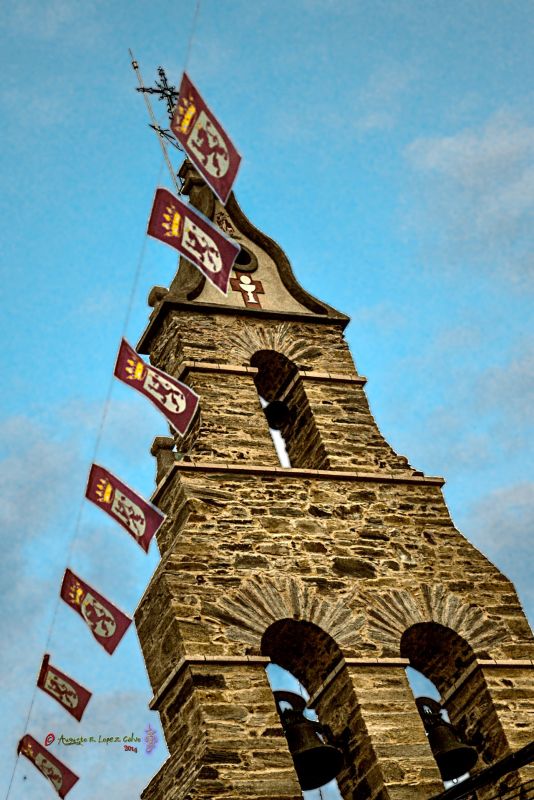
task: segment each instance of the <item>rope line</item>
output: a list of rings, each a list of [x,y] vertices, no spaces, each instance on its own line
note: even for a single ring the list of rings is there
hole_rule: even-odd
[[[156,185],[160,182],[164,163],[166,165],[179,195],[181,191],[176,175],[169,157],[166,144],[158,131],[159,126],[147,94],[142,92],[146,107],[152,123],[155,127],[161,147],[163,159],[160,163]],[[137,262],[122,329],[121,338],[126,335],[144,261],[148,236],[145,231]],[[112,372],[108,385],[91,459],[91,464],[95,462],[99,449],[110,408],[114,383],[114,376]],[[79,536],[84,508],[86,499],[84,494],[79,505],[72,536],[71,536],[67,553],[67,567],[71,562]],[[201,0],[196,0],[193,18],[185,56],[184,72],[187,70],[199,13]],[[57,617],[61,598],[58,591],[51,621],[48,630],[44,648],[45,654],[49,646]],[[38,687],[35,679],[31,700],[25,722],[23,736],[27,733]],[[8,800],[13,784],[19,760],[19,753],[17,753],[6,794],[4,800]],[[130,56],[140,87],[144,87],[140,70],[131,50],[129,50]]]
[[[186,72],[192,47],[192,44],[196,27],[199,12],[201,0],[196,0],[196,4],[191,27],[191,30],[187,46],[185,59],[183,72]]]
[[[125,337],[130,319],[133,306],[145,257],[148,237],[145,231],[143,238],[129,296],[126,312],[122,326],[121,338]],[[113,372],[110,376],[91,458],[91,465],[95,462],[109,412],[113,390],[115,382]],[[75,551],[75,546],[78,542],[86,496],[84,494],[79,505],[72,535],[69,542],[66,562],[68,567]],[[61,598],[58,590],[50,624],[48,630],[43,652],[47,652],[52,636],[60,605]],[[29,709],[25,720],[23,737],[27,732],[38,688],[36,679],[35,681]],[[8,800],[13,783],[19,761],[19,752],[16,757],[5,799]],[[160,182],[164,163],[163,158],[158,169],[157,184]]]

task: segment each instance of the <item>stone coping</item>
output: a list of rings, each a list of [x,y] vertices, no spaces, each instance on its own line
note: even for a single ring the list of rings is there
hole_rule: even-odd
[[[150,710],[157,710],[162,699],[169,689],[175,682],[184,669],[189,666],[194,665],[241,666],[249,666],[268,665],[271,661],[270,657],[258,656],[190,656],[181,658],[157,691],[149,704]]]
[[[218,666],[256,666],[260,665],[267,666],[271,661],[270,657],[258,656],[185,656],[180,659],[153,697],[149,704],[150,710],[156,710],[164,696],[183,671],[189,666],[213,665]],[[339,662],[313,696],[308,702],[308,707],[313,707],[313,703],[335,677],[344,666],[357,667],[400,667],[404,668],[409,665],[408,659],[396,658],[346,658]]]
[[[214,372],[228,374],[245,374],[256,375],[259,369],[255,367],[233,364],[227,364],[219,362],[213,362],[189,360],[185,360],[181,362],[179,370],[175,377],[179,380],[184,380],[188,372],[192,371],[212,373]]]
[[[189,360],[185,360],[181,363],[179,371],[175,377],[180,380],[184,380],[188,372],[192,371],[209,373],[216,372],[227,374],[247,374],[254,375],[258,373],[258,368],[248,366],[215,362]],[[309,380],[349,383],[353,383],[364,386],[367,382],[367,378],[350,373],[345,373],[311,370],[298,370],[298,377],[302,379]]]
[[[445,482],[445,478],[438,476],[425,476],[421,474],[372,473],[337,470],[321,470],[265,466],[247,465],[223,462],[193,461],[176,461],[157,487],[151,498],[152,502],[156,504],[175,472],[192,473],[213,473],[258,476],[268,476],[293,479],[298,478],[337,481],[367,482],[401,484],[416,484],[443,486]]]
[[[148,705],[151,710],[157,710],[164,696],[179,677],[183,670],[190,666],[212,665],[217,666],[244,666],[257,667],[258,665],[267,666],[271,661],[270,657],[258,656],[212,656],[201,655],[182,657],[161,685]],[[356,668],[363,668],[376,667],[382,669],[406,669],[410,664],[409,659],[403,658],[353,658],[349,657],[341,660],[333,669],[307,702],[307,708],[314,708],[318,700],[344,667]],[[501,669],[534,669],[534,659],[482,659],[472,663],[459,680],[455,682],[443,696],[441,701],[444,706],[472,674],[478,669],[496,668]]]
[[[530,669],[534,668],[534,659],[480,659],[471,663],[467,669],[462,675],[442,696],[442,702],[444,705],[450,700],[472,675],[477,669],[490,669],[494,668],[501,669]]]
[[[308,708],[313,708],[318,700],[344,666],[357,667],[367,667],[371,666],[386,667],[400,667],[405,668],[410,666],[409,659],[399,658],[361,659],[348,658],[339,662],[307,703]],[[446,703],[472,674],[479,668],[534,668],[534,660],[524,659],[507,660],[481,659],[472,663],[462,676],[442,697],[442,704]]]
[[[344,667],[348,666],[352,668],[365,667],[406,668],[409,664],[409,660],[404,658],[369,658],[365,659],[351,658],[345,658],[338,663],[323,682],[309,699],[307,703],[307,708],[314,708],[318,700]]]

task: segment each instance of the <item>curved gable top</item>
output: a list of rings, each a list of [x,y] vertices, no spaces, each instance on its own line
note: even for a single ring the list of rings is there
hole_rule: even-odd
[[[147,352],[153,335],[162,315],[171,307],[201,307],[207,312],[228,312],[267,316],[308,318],[317,321],[321,319],[337,322],[344,327],[349,321],[348,317],[305,291],[295,278],[289,260],[279,245],[251,223],[240,207],[232,192],[225,207],[216,198],[187,159],[178,173],[184,182],[182,194],[189,196],[190,203],[216,224],[229,236],[239,243],[242,249],[231,275],[231,284],[226,297],[210,284],[201,273],[184,258],[180,258],[178,271],[168,290],[159,287],[151,295],[149,303],[155,306],[150,323],[138,346],[138,352]]]

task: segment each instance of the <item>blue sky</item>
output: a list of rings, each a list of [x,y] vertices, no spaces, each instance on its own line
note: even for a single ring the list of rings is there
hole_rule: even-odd
[[[445,493],[455,524],[515,582],[527,612],[534,618],[531,545],[532,495],[528,466],[533,353],[531,333],[532,265],[528,260],[534,201],[531,4],[523,1],[323,0],[201,0],[188,66],[189,73],[231,135],[244,159],[235,189],[245,214],[283,246],[303,287],[352,317],[347,334],[359,372],[367,376],[370,404],[385,437],[418,468],[447,478]],[[2,11],[2,204],[3,372],[8,379],[3,393],[1,451],[3,556],[1,568],[2,706],[5,733],[0,761],[0,797],[6,793],[18,738],[22,735],[64,568],[68,565],[131,615],[158,560],[155,546],[147,558],[120,529],[82,499],[137,265],[142,266],[125,335],[135,345],[147,319],[146,297],[152,284],[168,285],[177,267],[172,252],[143,235],[156,184],[170,185],[129,64],[128,47],[133,49],[148,83],[160,63],[178,83],[184,64],[194,10],[193,0],[97,2],[17,0]],[[28,730],[41,740],[47,733],[125,735],[160,723],[147,708],[151,693],[133,628],[111,659],[94,641],[79,619],[65,606],[58,609],[49,647],[53,662],[95,693],[80,727],[43,693],[36,695]],[[165,433],[166,425],[145,400],[114,384],[96,459],[148,498],[153,490],[152,437]],[[56,751],[82,778],[70,796],[82,800],[106,793],[122,800],[137,796],[166,756],[163,743],[149,756],[97,746]],[[13,783],[10,800],[53,797],[45,780],[26,762],[20,762]],[[67,553],[76,527],[78,534],[71,556]]]

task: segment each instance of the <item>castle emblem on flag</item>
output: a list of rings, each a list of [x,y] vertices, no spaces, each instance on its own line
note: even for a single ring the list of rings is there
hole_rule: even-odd
[[[131,620],[110,602],[75,575],[71,570],[67,568],[60,593],[61,598],[76,611],[84,620],[96,639],[108,653],[112,654],[130,625]]]
[[[90,471],[86,491],[86,498],[102,509],[125,529],[147,553],[152,538],[164,521],[165,515],[154,506],[142,498],[103,467],[93,464]],[[136,364],[135,369],[141,373]]]
[[[240,246],[229,238],[216,226],[198,211],[163,188],[157,188],[147,232],[151,236],[172,247],[199,269],[210,282],[226,296],[230,273],[236,258],[240,250]]]
[[[198,407],[199,399],[198,395],[186,385],[154,367],[145,363],[132,347],[123,339],[121,343],[114,371],[114,376],[128,385],[131,385],[150,400],[165,416],[174,428],[182,435],[186,433]]]
[[[37,686],[55,699],[73,716],[80,721],[86,706],[92,696],[90,692],[54,667],[49,662],[49,655],[45,653],[37,683]]]
[[[66,795],[79,779],[72,771],[50,753],[36,740],[31,735],[27,734],[20,741],[18,747],[17,752],[23,755],[31,761],[43,775],[49,779],[60,797],[63,799]]]
[[[191,82],[188,76],[184,73],[179,92],[179,99],[171,124],[171,129],[191,159],[210,187],[224,205],[228,198],[240,164],[241,158],[224,130],[204,101],[196,88]]]

